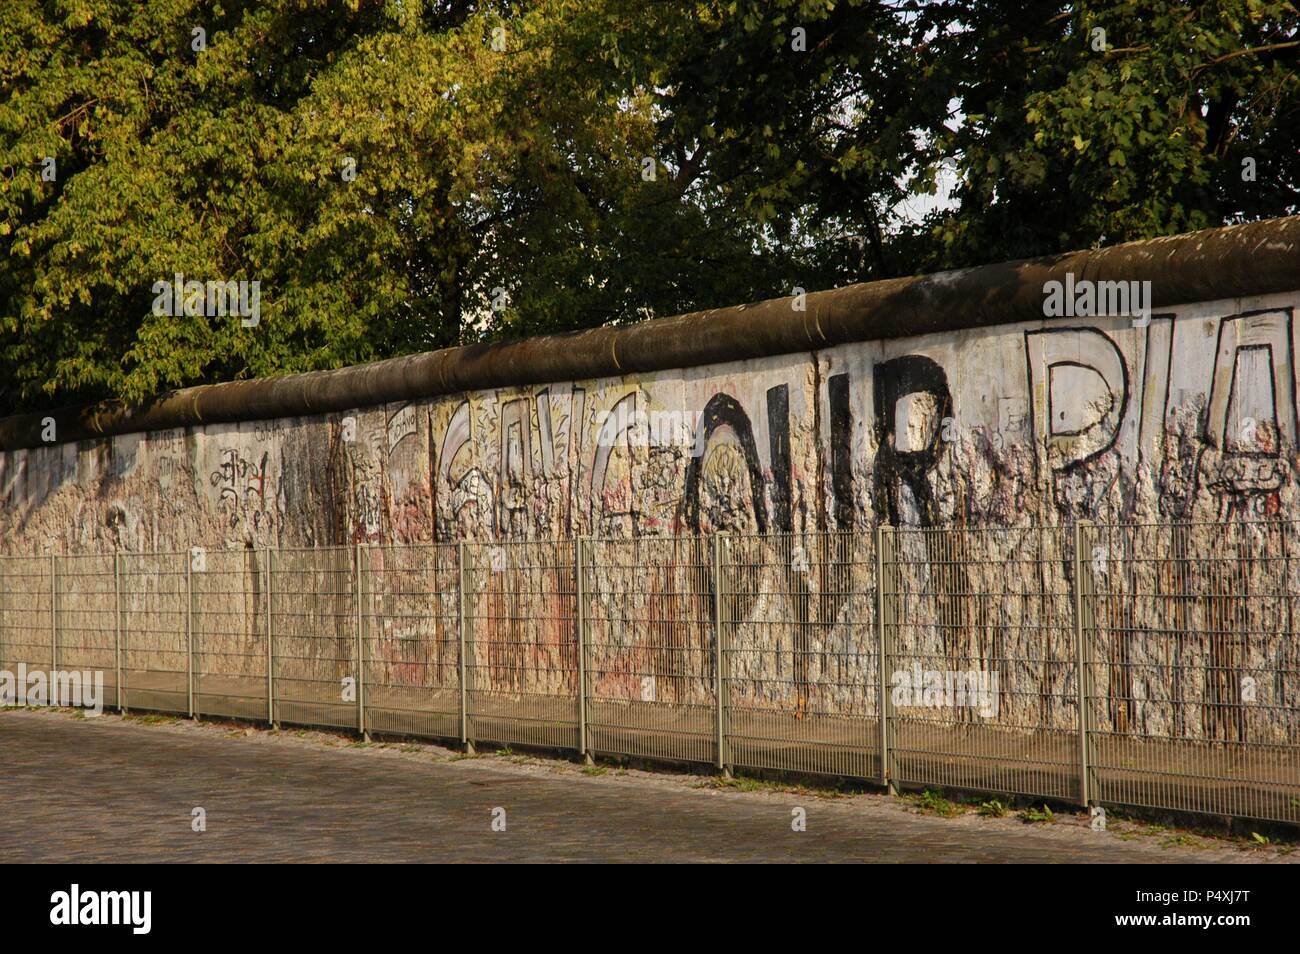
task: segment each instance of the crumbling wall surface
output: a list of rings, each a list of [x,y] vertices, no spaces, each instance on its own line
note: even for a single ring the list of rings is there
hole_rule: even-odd
[[[904,526],[1057,525],[1082,517],[1102,522],[1218,521],[1273,518],[1295,513],[1297,402],[1294,362],[1296,293],[1185,305],[1139,323],[1127,318],[1046,320],[873,342],[705,367],[479,391],[305,417],[203,425],[13,450],[0,454],[0,522],[5,553],[20,554],[442,541],[711,532],[800,532],[870,528],[878,521]]]
[[[898,650],[939,669],[1001,669],[1004,724],[1069,727],[1075,718],[1073,523],[1079,520],[1150,525],[1142,535],[1099,539],[1085,554],[1104,610],[1097,651],[1108,668],[1096,719],[1117,731],[1164,731],[1221,739],[1261,738],[1295,744],[1295,687],[1262,674],[1297,669],[1291,629],[1293,529],[1276,529],[1300,515],[1298,496],[1297,291],[1172,305],[1147,317],[1039,319],[864,341],[701,366],[492,388],[298,417],[222,422],[0,452],[0,549],[14,556],[438,543],[465,540],[496,544],[588,537],[633,540],[704,534],[804,535],[895,526],[918,534],[898,541],[898,555],[918,569]],[[810,577],[793,578],[785,558],[755,555],[756,570],[730,574],[735,686],[757,703],[874,714],[873,556],[826,553]],[[591,579],[626,579],[628,602],[590,605],[606,626],[596,693],[703,705],[711,684],[709,555],[684,547],[690,567],[597,569]],[[483,659],[483,678],[522,692],[518,677],[573,683],[560,586],[569,569],[556,563],[529,593],[500,594],[490,580],[480,602],[510,601],[501,616],[528,622],[556,671]],[[670,673],[648,656],[666,643],[634,634],[626,609],[640,599],[651,623],[668,602],[693,619],[671,643],[684,661]],[[965,528],[1023,532],[985,551],[921,532]],[[1257,671],[1270,703],[1249,727],[1240,715],[1240,675]],[[1027,530],[1062,527],[1047,541]]]

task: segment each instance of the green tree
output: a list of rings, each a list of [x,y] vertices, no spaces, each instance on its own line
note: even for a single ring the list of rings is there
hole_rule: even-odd
[[[1180,0],[1021,3],[1010,21],[1003,3],[981,1],[936,4],[924,14],[955,105],[953,119],[933,144],[931,162],[947,157],[959,171],[955,208],[932,217],[934,244],[927,265],[960,266],[1133,240],[1295,212],[1300,198],[1300,16],[1294,3],[1275,0],[1221,0],[1189,4]]]
[[[620,322],[878,278],[1060,251],[1295,211],[1299,175],[1296,5],[1280,0],[1024,2],[1013,11],[989,0],[780,0],[456,2],[452,0],[277,0],[215,3],[190,0],[7,0],[0,52],[0,414],[118,395],[134,403],[179,385],[330,367],[445,345]],[[259,280],[262,323],[250,329],[227,317],[153,315],[151,286],[178,273],[201,280]],[[904,199],[935,191],[945,166],[957,177],[952,197],[919,222],[899,211]]]
[[[439,229],[438,212],[465,166],[456,162],[465,119],[438,94],[476,66],[477,47],[457,28],[468,21],[464,7],[311,2],[213,4],[112,2],[48,3],[14,0],[0,57],[0,168],[4,169],[0,231],[9,245],[1,278],[6,404],[32,406],[116,394],[137,402],[163,389],[200,381],[332,366],[449,340],[435,323],[413,318],[447,309],[442,279],[464,244]],[[201,280],[259,280],[263,291],[261,325],[248,329],[227,318],[152,315],[152,284],[178,273]],[[425,98],[409,111],[390,110],[385,128],[368,96],[360,59],[382,74],[390,104],[419,95]],[[418,127],[429,151],[367,170],[365,160],[391,153],[391,140],[375,143],[377,134],[402,135]],[[341,179],[342,163],[353,151],[362,170],[351,190]],[[53,181],[41,176],[45,156],[55,160]]]

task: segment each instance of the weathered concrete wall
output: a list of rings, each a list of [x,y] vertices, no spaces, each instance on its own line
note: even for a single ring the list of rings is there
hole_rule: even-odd
[[[579,358],[565,357],[565,338],[421,356],[323,375],[194,390],[137,415],[60,417],[116,432],[63,444],[31,446],[29,422],[0,421],[0,546],[8,554],[229,550],[366,543],[501,542],[589,536],[648,541],[674,534],[869,530],[881,522],[908,528],[1011,528],[986,538],[902,534],[897,541],[899,610],[894,664],[1001,673],[999,726],[1056,730],[1065,761],[1077,721],[1076,566],[1068,529],[1045,534],[1027,528],[1068,526],[1081,516],[1102,523],[1149,523],[1157,530],[1089,536],[1097,728],[1118,734],[1294,744],[1300,736],[1300,651],[1292,634],[1300,587],[1296,526],[1249,520],[1300,517],[1296,309],[1300,300],[1296,219],[1268,229],[1141,243],[1090,272],[1091,279],[1163,276],[1150,317],[1026,318],[1056,266],[1012,266],[828,293],[831,309],[770,302],[716,316],[730,341],[709,341],[710,314],[652,322],[667,357],[647,351],[645,326],[573,338]],[[795,555],[800,543],[742,540],[723,582],[732,643],[729,665],[737,714],[875,714],[874,558],[869,539],[818,538],[812,559]],[[599,551],[587,594],[597,703],[705,703],[714,685],[710,555],[697,541],[662,541],[665,551]],[[466,602],[482,636],[469,661],[483,692],[534,693],[569,713],[575,688],[572,547],[510,581],[483,570]],[[365,607],[376,645],[366,653],[394,687],[429,697],[428,669],[409,664],[412,651],[451,658],[454,598],[422,577],[410,594],[388,590]],[[345,608],[306,626],[300,664],[330,691],[347,674],[354,619]],[[245,553],[244,612],[229,636],[255,655],[266,606],[255,557]],[[851,340],[857,306],[889,309],[877,340]],[[1208,300],[1170,300],[1168,289],[1234,289],[1257,280],[1267,291]],[[251,407],[330,407],[315,415],[239,420],[241,394]],[[396,391],[431,395],[349,409],[342,396]],[[298,580],[303,608],[340,582],[324,572]],[[14,589],[0,628],[30,629],[25,596]],[[556,369],[610,365],[642,369],[557,381]],[[512,375],[525,383],[454,392],[447,383]],[[958,313],[952,289],[984,289],[969,322]],[[674,354],[744,356],[688,367],[663,366]],[[1241,271],[1202,274],[1216,247]],[[139,430],[153,421],[221,419],[219,423]],[[373,571],[392,576],[395,551],[375,551]],[[820,348],[774,353],[792,340],[828,342]],[[928,301],[943,303],[937,317],[913,310]],[[762,347],[743,334],[751,315]],[[1016,320],[994,321],[999,300]],[[910,315],[925,333],[904,334]],[[169,630],[173,655],[184,636]]]
[[[1101,521],[1213,520],[1297,514],[1296,292],[1177,306],[1152,316],[1144,327],[1127,318],[1045,320],[873,342],[695,368],[480,391],[306,417],[218,424],[89,440],[0,453],[0,522],[4,552],[16,554],[349,543],[530,539],[579,535],[655,535],[681,532],[868,528],[878,520],[916,526],[1060,524],[1082,515]]]

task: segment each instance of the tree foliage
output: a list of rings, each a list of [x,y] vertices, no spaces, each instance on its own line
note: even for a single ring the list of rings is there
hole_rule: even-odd
[[[1297,8],[1280,0],[1021,2],[1014,11],[993,0],[709,0],[547,0],[488,3],[427,0],[150,0],[6,0],[0,49],[0,413],[119,396],[134,402],[185,384],[331,367],[452,344],[620,322],[865,280],[1109,243],[1296,211],[1300,180]],[[200,280],[258,280],[262,320],[252,328],[228,317],[154,315],[152,285],[178,274]],[[905,202],[936,191],[947,177],[955,187],[924,216],[904,214]]]

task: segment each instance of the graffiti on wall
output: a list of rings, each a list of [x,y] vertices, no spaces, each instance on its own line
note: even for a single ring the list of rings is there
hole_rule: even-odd
[[[1205,305],[1153,316],[1143,328],[1121,320],[1042,322],[879,343],[870,342],[728,366],[472,393],[290,422],[264,421],[111,439],[114,462],[92,468],[60,447],[0,454],[0,508],[13,546],[63,494],[101,483],[105,532],[132,522],[123,491],[142,479],[156,484],[155,500],[198,512],[187,523],[250,545],[279,543],[424,542],[455,539],[523,540],[576,535],[632,536],[719,531],[799,532],[869,527],[877,522],[908,526],[1057,523],[1084,516],[1102,520],[1226,520],[1275,516],[1291,491],[1298,421],[1293,302],[1225,314]]]
[[[1190,305],[1137,323],[1122,319],[1046,321],[874,342],[718,366],[465,393],[308,418],[216,425],[0,454],[0,530],[9,553],[428,543],[463,539],[497,544],[584,536],[651,541],[670,534],[791,534],[786,557],[758,570],[739,561],[727,571],[728,612],[741,621],[766,613],[794,623],[786,631],[757,627],[779,643],[752,677],[790,687],[796,713],[816,706],[816,680],[848,654],[856,630],[853,574],[866,572],[851,541],[831,539],[812,561],[795,540],[806,532],[901,527],[1027,527],[1076,521],[1168,523],[1196,520],[1214,528],[1297,512],[1295,474],[1300,421],[1293,294],[1244,303]],[[532,567],[526,592],[491,572],[479,599],[506,635],[482,665],[493,684],[512,685],[547,659],[569,653],[572,547],[559,547],[552,565]],[[1038,628],[1009,625],[1002,610],[965,598],[990,584],[972,577],[972,563],[929,551],[929,534],[911,534],[907,557],[932,603],[927,653],[957,662],[1028,654]],[[1146,643],[1142,622],[1124,602],[1105,646],[1109,724],[1123,731],[1140,718],[1133,702],[1155,690],[1133,683],[1138,662],[1154,660],[1181,672],[1192,649],[1177,640]],[[1242,737],[1237,676],[1264,647],[1210,640],[1214,684],[1175,687],[1175,730],[1199,715],[1182,697],[1203,699],[1200,731],[1221,739]],[[644,583],[655,619],[708,618],[711,581],[678,577],[707,565],[708,556],[690,540],[666,542],[681,552]],[[1211,633],[1232,631],[1233,593],[1251,592],[1256,565],[1244,561],[1199,603],[1171,597],[1169,605],[1203,614]],[[602,690],[655,698],[690,692],[688,673],[644,683],[645,659],[618,656],[611,660]],[[432,631],[445,650],[449,623],[412,613],[386,630],[379,655],[405,673],[407,644]],[[1179,580],[1136,576],[1130,562],[1118,587],[1178,598]],[[1049,701],[1063,692],[1050,671],[1038,688]],[[596,615],[614,621],[624,612],[613,595]],[[412,593],[433,584],[410,570]],[[667,625],[661,645],[687,637]],[[1063,552],[1051,555],[1074,586]],[[1172,557],[1186,544],[1174,533]]]

